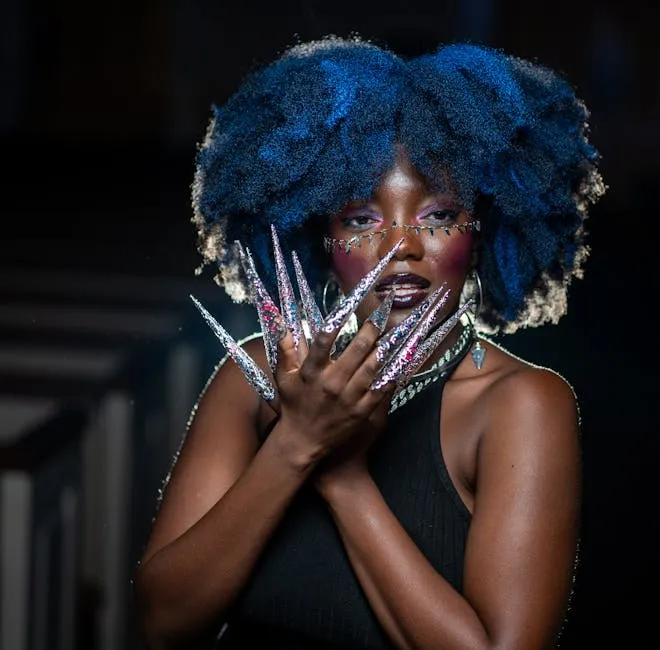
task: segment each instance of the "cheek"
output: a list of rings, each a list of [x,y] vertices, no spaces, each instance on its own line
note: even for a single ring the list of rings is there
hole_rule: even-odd
[[[468,234],[459,236],[452,235],[451,239],[446,242],[444,246],[438,248],[436,254],[431,256],[432,264],[439,278],[464,274],[470,266],[473,248],[473,237]]]
[[[349,290],[361,279],[365,276],[372,267],[367,259],[359,255],[353,250],[349,255],[342,250],[335,250],[332,255],[332,266],[341,286],[345,291]]]

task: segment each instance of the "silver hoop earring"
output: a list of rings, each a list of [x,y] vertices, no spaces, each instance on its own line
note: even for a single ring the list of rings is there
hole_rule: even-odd
[[[475,286],[473,298],[474,302],[474,308],[473,323],[475,325],[479,314],[483,306],[483,293],[482,284],[478,272],[475,267],[472,272],[472,278]],[[486,349],[482,346],[477,334],[475,326],[475,342],[470,352],[475,366],[477,370],[481,370],[485,359]]]
[[[337,358],[350,342],[359,330],[359,325],[356,314],[353,312],[346,322],[340,330],[331,351],[331,358]],[[322,295],[322,303],[323,315],[326,316],[332,311],[334,305],[340,300],[344,298],[344,294],[336,278],[331,275],[324,284]]]
[[[325,282],[323,287],[322,298],[322,302],[323,316],[326,317],[331,311],[333,306],[343,295],[340,285],[334,276],[329,276]],[[332,298],[329,303],[330,296],[332,296]]]

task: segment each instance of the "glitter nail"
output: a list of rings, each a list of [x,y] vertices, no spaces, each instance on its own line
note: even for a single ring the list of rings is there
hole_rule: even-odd
[[[411,371],[408,376],[412,375],[433,353],[442,342],[457,323],[462,315],[473,305],[474,301],[471,299],[464,303],[441,325],[422,343],[411,362]]]
[[[377,345],[377,361],[382,365],[406,339],[419,323],[428,309],[431,308],[444,289],[445,285],[443,285],[430,294],[423,302],[400,323],[387,332],[379,341]]]
[[[304,336],[299,312],[292,284],[287,271],[286,265],[275,227],[271,223],[271,228],[272,240],[281,312],[288,328],[292,334],[294,344],[297,348],[300,341]]]
[[[320,310],[317,305],[313,293],[305,276],[299,258],[294,250],[291,254],[304,313],[312,338],[313,339],[322,328],[324,324],[324,320]]]
[[[424,314],[417,326],[402,345],[396,350],[378,374],[372,383],[371,388],[375,390],[381,388],[388,383],[395,381],[399,381],[401,377],[406,375],[414,358],[424,339],[435,323],[439,312],[444,306],[452,290],[447,290]]]
[[[325,332],[330,333],[340,328],[357,308],[364,298],[372,288],[403,242],[403,237],[393,247],[376,266],[361,279],[349,293],[326,318],[323,328]]]
[[[277,306],[266,289],[256,270],[255,263],[249,248],[245,248],[236,240],[235,245],[245,274],[248,280],[253,301],[257,310],[263,336],[265,350],[270,369],[274,374],[277,366],[278,350],[278,343],[287,333],[287,326]]]
[[[367,320],[369,322],[376,327],[380,334],[383,332],[387,324],[396,293],[396,289],[394,287],[386,296],[381,303],[370,315]]]
[[[191,298],[214,333],[220,341],[250,384],[264,400],[269,401],[273,400],[275,396],[275,391],[274,387],[264,372],[240,346],[236,342],[231,336],[200,303],[192,294]]]

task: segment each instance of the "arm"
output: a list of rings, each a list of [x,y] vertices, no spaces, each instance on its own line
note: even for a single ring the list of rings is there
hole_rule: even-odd
[[[515,373],[491,387],[487,402],[489,426],[482,434],[477,454],[477,480],[473,515],[466,548],[463,595],[458,593],[434,570],[392,514],[369,476],[356,466],[321,485],[352,564],[377,617],[398,648],[539,650],[552,647],[563,618],[571,586],[578,531],[580,479],[576,405],[572,391],[562,379],[549,371],[527,370]]]
[[[173,647],[218,628],[224,614],[247,579],[259,555],[292,498],[313,467],[312,459],[296,447],[289,432],[277,425],[260,449],[256,433],[259,399],[232,361],[228,361],[212,380],[200,401],[168,484],[144,554],[135,576],[136,595],[145,636],[151,648]],[[253,358],[262,358],[259,341],[248,349]]]
[[[368,390],[378,366],[372,348],[378,332],[372,325],[363,327],[337,362],[328,358],[336,334],[320,333],[300,366],[289,335],[281,344],[277,375],[281,413],[280,418],[261,448],[256,435],[259,400],[236,366],[229,364],[217,375],[202,398],[171,477],[141,563],[135,577],[136,594],[145,636],[152,649],[181,647],[216,630],[247,581],[258,558],[294,496],[321,458],[360,433],[363,424],[388,394]],[[262,349],[258,359],[266,366]],[[254,346],[247,352],[257,358]]]

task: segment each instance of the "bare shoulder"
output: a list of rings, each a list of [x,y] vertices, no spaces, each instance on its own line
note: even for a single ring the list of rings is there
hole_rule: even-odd
[[[145,560],[161,548],[181,535],[208,512],[235,482],[251,461],[258,449],[257,431],[262,402],[231,358],[224,358],[218,365],[207,382],[193,409],[187,430],[169,476],[164,486],[160,506],[144,556]],[[240,343],[258,364],[265,364],[265,354],[261,340],[254,337]]]
[[[496,397],[515,409],[530,409],[541,412],[549,409],[553,411],[564,408],[574,412],[577,406],[577,401],[574,389],[567,379],[553,369],[533,364],[500,349],[502,353],[506,355],[506,360],[502,365],[502,371],[496,381],[494,381],[491,388]]]
[[[247,381],[242,371],[233,359],[227,355],[219,362],[203,388],[193,409],[179,461],[189,456],[210,455],[212,449],[222,454],[226,453],[228,444],[237,449],[243,449],[246,456],[254,453],[257,438],[256,434],[261,418],[263,401]],[[269,374],[264,347],[260,335],[253,335],[237,341],[256,363]]]
[[[231,403],[235,409],[247,409],[255,414],[261,401],[256,393],[248,384],[241,370],[229,355],[225,355],[216,366],[201,392],[195,408],[195,416],[201,407],[212,406]],[[260,333],[255,333],[237,341],[242,348],[259,366],[271,378],[262,337]]]
[[[217,390],[219,385],[232,384],[236,383],[241,384],[245,382],[245,378],[233,359],[227,353],[219,362],[212,373],[201,393],[200,398],[205,396],[210,392]],[[259,333],[255,333],[237,341],[237,343],[270,377],[262,335]]]
[[[573,388],[567,380],[557,372],[552,369],[518,361],[494,383],[491,388],[496,398],[518,413],[522,410],[532,410],[541,415],[546,411],[556,413],[557,409],[567,409],[573,412],[577,406],[577,399]]]
[[[579,431],[579,407],[575,392],[569,381],[555,370],[528,362],[496,346],[491,347],[495,369],[483,395],[488,411],[488,426],[484,434],[495,436],[501,441],[508,437],[513,445],[517,441],[530,448],[551,446],[559,452],[563,448],[570,453],[574,453]]]

